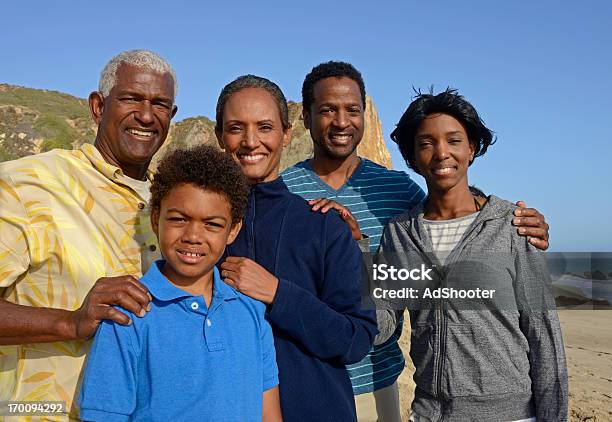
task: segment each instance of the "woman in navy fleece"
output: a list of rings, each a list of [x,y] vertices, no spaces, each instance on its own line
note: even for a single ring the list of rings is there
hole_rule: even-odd
[[[361,310],[361,255],[348,227],[336,213],[318,214],[300,197],[290,193],[279,175],[280,160],[283,147],[288,145],[291,135],[286,99],[277,85],[267,79],[247,74],[224,86],[217,103],[215,132],[221,146],[241,167],[251,184],[248,207],[241,232],[226,252],[227,257],[220,267],[225,281],[241,292],[267,304],[266,316],[273,328],[279,373],[281,405],[285,421],[356,421],[353,393],[345,365],[360,361],[370,349],[377,330],[374,312]]]

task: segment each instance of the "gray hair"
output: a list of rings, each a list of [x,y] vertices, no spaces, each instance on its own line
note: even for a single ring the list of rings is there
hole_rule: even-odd
[[[235,93],[248,88],[259,88],[268,92],[274,99],[279,109],[282,125],[285,130],[291,127],[289,122],[287,101],[281,89],[273,82],[265,78],[249,74],[239,77],[225,86],[222,90],[218,99],[216,107],[216,130],[222,131],[223,123],[223,113],[225,105],[229,98]]]
[[[106,65],[101,73],[99,85],[99,90],[106,98],[116,83],[116,74],[118,69],[122,63],[146,69],[161,74],[169,73],[172,77],[174,82],[174,99],[178,92],[178,85],[176,75],[172,67],[167,61],[157,54],[149,50],[140,49],[138,50],[130,50],[122,52],[111,59]]]

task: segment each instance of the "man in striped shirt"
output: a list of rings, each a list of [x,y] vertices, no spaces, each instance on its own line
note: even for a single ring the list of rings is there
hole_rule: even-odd
[[[332,199],[348,208],[357,221],[361,232],[369,237],[371,253],[377,251],[383,229],[390,218],[421,202],[425,196],[424,192],[406,173],[389,170],[364,158],[357,157],[356,148],[363,136],[364,125],[365,89],[361,74],[350,64],[338,62],[328,62],[315,67],[306,78],[302,89],[304,122],[310,131],[314,144],[314,158],[299,163],[283,172],[282,176],[290,191],[309,200],[320,198]],[[347,367],[355,395],[375,392],[379,421],[400,421],[399,399],[396,381],[406,364],[398,342],[401,331],[401,324],[391,338],[381,345],[375,346],[361,362]]]
[[[356,149],[364,134],[365,86],[360,72],[348,63],[331,61],[315,66],[305,79],[302,88],[304,124],[310,131],[314,146],[314,155],[312,159],[303,161],[285,170],[282,174],[283,179],[290,191],[308,200],[323,198],[334,200],[333,207],[338,210],[346,221],[356,220],[357,232],[369,237],[371,253],[377,251],[384,227],[392,217],[422,202],[425,197],[423,190],[404,172],[390,170],[357,155]],[[361,362],[347,367],[355,395],[373,393],[379,422],[401,422],[397,379],[403,370],[405,362],[398,341],[402,328],[400,323],[392,336],[384,344],[376,345]],[[547,249],[548,232],[543,217],[536,210],[526,210],[522,223],[527,226],[526,235],[538,237],[533,243]],[[315,205],[314,210],[322,208]],[[361,235],[354,236],[358,240]]]

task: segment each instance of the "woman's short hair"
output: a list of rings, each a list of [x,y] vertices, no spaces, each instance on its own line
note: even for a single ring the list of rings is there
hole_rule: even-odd
[[[451,116],[458,120],[465,128],[470,142],[474,149],[474,158],[484,155],[490,145],[496,142],[492,131],[486,127],[474,107],[454,89],[448,88],[435,96],[432,91],[425,94],[418,91],[417,95],[402,116],[390,136],[393,141],[397,144],[404,159],[410,168],[418,172],[415,165],[415,136],[418,129],[425,118],[432,114],[443,113]]]

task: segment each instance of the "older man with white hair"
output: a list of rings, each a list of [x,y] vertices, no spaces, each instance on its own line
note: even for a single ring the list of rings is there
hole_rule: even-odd
[[[144,50],[125,51],[113,58],[103,70],[98,91],[91,93],[89,99],[90,112],[98,127],[95,144],[86,144],[76,150],[56,150],[0,164],[0,316],[0,401],[58,401],[67,403],[62,419],[77,419],[78,411],[73,403],[84,358],[89,348],[89,342],[102,318],[123,324],[131,324],[130,318],[110,305],[117,305],[142,317],[149,307],[150,296],[147,290],[137,279],[160,254],[149,220],[149,162],[166,138],[171,120],[177,110],[174,102],[177,90],[176,76],[171,66],[157,54]],[[16,412],[26,408],[11,406]]]

